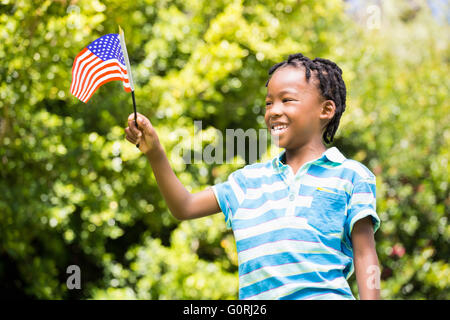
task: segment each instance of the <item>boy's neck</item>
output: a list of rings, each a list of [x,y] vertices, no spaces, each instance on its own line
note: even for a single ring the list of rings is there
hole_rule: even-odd
[[[292,168],[294,175],[295,175],[301,166],[306,163],[315,159],[319,158],[327,149],[322,142],[318,143],[311,143],[300,147],[295,149],[286,149],[285,156],[286,164]]]

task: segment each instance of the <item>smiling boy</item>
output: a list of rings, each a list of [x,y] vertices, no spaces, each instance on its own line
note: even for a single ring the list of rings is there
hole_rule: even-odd
[[[179,181],[171,168],[157,135],[149,120],[142,115],[138,116],[139,130],[134,124],[132,115],[128,118],[129,127],[125,128],[127,140],[135,144],[139,143],[139,148],[147,157],[152,167],[156,180],[170,210],[175,217],[182,220],[202,217],[223,211],[228,228],[232,228],[235,237],[239,264],[239,299],[354,299],[347,280],[355,269],[360,299],[379,299],[379,284],[378,259],[375,249],[374,232],[378,229],[380,221],[376,213],[375,177],[371,171],[359,162],[348,159],[335,147],[327,149],[324,144],[332,142],[345,108],[346,92],[341,69],[331,61],[318,58],[311,60],[301,54],[296,54],[270,68],[267,86],[265,121],[271,134],[283,151],[271,161],[249,165],[232,173],[227,181],[192,195]]]

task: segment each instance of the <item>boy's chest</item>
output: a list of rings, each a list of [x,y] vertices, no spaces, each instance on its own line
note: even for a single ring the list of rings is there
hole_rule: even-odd
[[[261,233],[268,232],[274,228],[297,229],[303,229],[325,235],[342,235],[348,207],[348,195],[351,191],[352,184],[345,180],[337,178],[331,179],[325,179],[304,175],[302,179],[292,180],[291,183],[281,180],[270,185],[262,186],[248,191],[244,200],[236,213],[233,223],[233,230],[243,230],[234,235],[238,238],[243,233],[245,229],[256,230]]]

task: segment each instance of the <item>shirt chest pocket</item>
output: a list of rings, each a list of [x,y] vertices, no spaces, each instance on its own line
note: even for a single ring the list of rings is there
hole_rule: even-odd
[[[313,199],[308,217],[308,224],[324,234],[335,233],[341,233],[344,227],[346,207],[346,196],[344,195],[328,192],[316,190],[313,195]]]

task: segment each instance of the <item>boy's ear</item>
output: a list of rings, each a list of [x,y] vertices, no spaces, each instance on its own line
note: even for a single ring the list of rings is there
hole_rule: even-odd
[[[328,123],[334,116],[336,111],[336,107],[334,101],[332,100],[326,100],[321,103],[321,105],[319,117],[323,123],[325,127]]]

